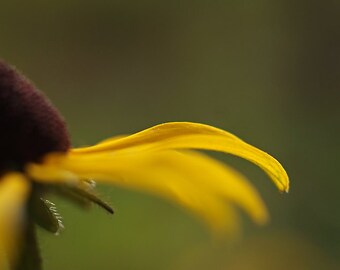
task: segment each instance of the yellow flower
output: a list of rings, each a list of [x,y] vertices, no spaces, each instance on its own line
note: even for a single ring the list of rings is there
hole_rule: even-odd
[[[28,230],[29,224],[37,223],[46,229],[56,233],[62,224],[53,204],[45,199],[46,192],[54,192],[71,197],[84,203],[93,202],[102,206],[111,213],[112,209],[94,194],[90,178],[100,182],[143,191],[168,199],[188,209],[207,223],[215,233],[235,232],[239,227],[237,214],[234,210],[233,205],[241,207],[256,223],[262,224],[267,221],[268,215],[264,204],[256,191],[243,175],[224,164],[196,150],[200,149],[217,151],[241,157],[255,164],[263,170],[281,191],[288,191],[288,176],[278,161],[268,154],[248,144],[237,137],[223,130],[203,124],[184,122],[177,122],[161,124],[129,136],[120,136],[109,139],[92,146],[81,148],[71,148],[66,126],[58,112],[34,86],[13,68],[0,61],[0,145],[1,149],[0,158],[0,267],[6,263],[6,255],[10,258],[9,262],[13,264],[13,256],[22,257],[25,244],[19,245]]]

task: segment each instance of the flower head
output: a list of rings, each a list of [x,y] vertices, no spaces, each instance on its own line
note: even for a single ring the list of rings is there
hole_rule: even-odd
[[[232,206],[237,204],[257,223],[261,224],[267,222],[268,216],[265,206],[256,191],[243,175],[224,164],[196,150],[200,149],[217,151],[241,157],[259,166],[270,178],[280,191],[288,191],[288,176],[278,161],[266,153],[248,144],[237,137],[223,130],[203,124],[184,122],[177,122],[161,124],[129,136],[121,136],[108,139],[93,146],[72,149],[64,120],[43,94],[36,89],[27,79],[12,67],[0,61],[0,186],[0,264],[8,262],[17,270],[22,262],[32,260],[26,255],[32,247],[25,245],[24,239],[32,236],[32,224],[36,224],[56,234],[62,226],[60,217],[54,205],[45,198],[47,192],[55,192],[86,205],[90,202],[98,204],[108,211],[113,212],[110,206],[97,197],[93,190],[92,179],[101,182],[143,191],[166,198],[188,209],[207,223],[214,232],[232,232],[238,229],[238,217]]]

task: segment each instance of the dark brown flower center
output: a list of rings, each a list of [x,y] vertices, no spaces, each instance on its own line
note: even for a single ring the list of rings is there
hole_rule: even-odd
[[[12,67],[0,60],[0,173],[10,170],[21,170],[25,163],[33,161],[38,162],[46,153],[53,152],[66,152],[70,147],[70,142],[69,137],[65,123],[58,111],[53,106],[42,93],[37,90],[27,79]]]

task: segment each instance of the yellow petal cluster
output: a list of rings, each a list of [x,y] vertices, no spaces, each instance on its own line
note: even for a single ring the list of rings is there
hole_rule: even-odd
[[[279,162],[268,154],[248,144],[232,134],[220,129],[206,125],[187,122],[173,122],[159,125],[129,136],[122,136],[106,140],[94,146],[74,149],[65,155],[53,154],[47,156],[42,164],[28,164],[27,173],[37,181],[52,181],[72,183],[80,179],[90,178],[103,182],[132,189],[136,189],[167,198],[190,210],[201,218],[216,232],[235,232],[238,227],[237,217],[232,206],[234,204],[244,209],[253,220],[260,224],[265,223],[268,217],[265,206],[256,191],[245,177],[231,168],[204,154],[193,150],[194,149],[212,150],[234,155],[250,161],[264,170],[280,191],[288,191],[289,187],[288,176]]]

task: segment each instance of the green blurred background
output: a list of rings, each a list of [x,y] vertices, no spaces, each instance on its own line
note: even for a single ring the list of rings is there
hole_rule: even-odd
[[[249,142],[271,153],[283,163],[291,177],[291,190],[289,194],[280,194],[260,170],[245,161],[222,155],[217,156],[236,167],[250,177],[262,195],[271,213],[271,223],[264,227],[256,227],[244,216],[244,236],[238,241],[213,242],[211,236],[201,223],[181,209],[157,198],[112,187],[99,187],[102,196],[114,206],[117,212],[113,217],[96,208],[87,212],[56,198],[67,228],[58,237],[39,231],[46,270],[73,269],[163,269],[167,270],[232,269],[340,269],[339,262],[340,253],[339,170],[340,62],[340,2],[335,0],[317,1],[265,1],[152,1],[144,0],[116,1],[96,1],[60,0],[56,1],[2,1],[0,12],[0,57],[17,66],[43,90],[67,119],[74,146],[92,144],[113,135],[131,133],[161,122],[172,121],[196,121],[218,126],[234,133]]]

